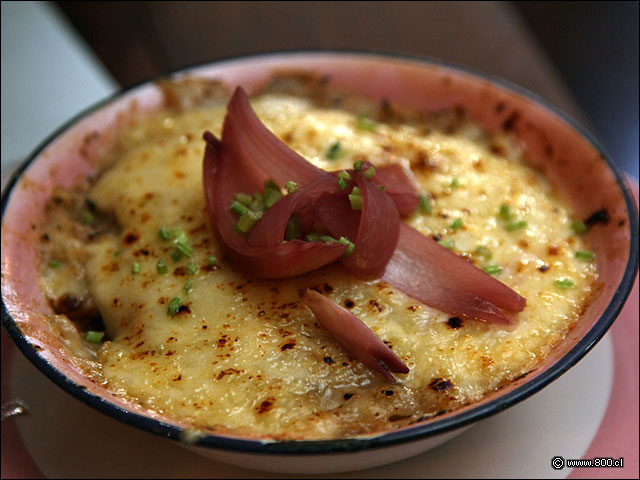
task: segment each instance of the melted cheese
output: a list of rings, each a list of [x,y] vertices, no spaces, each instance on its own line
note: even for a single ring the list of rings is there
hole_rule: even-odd
[[[409,161],[423,189],[433,197],[431,212],[417,212],[406,221],[425,234],[453,241],[453,250],[474,260],[479,267],[491,263],[504,268],[497,278],[528,299],[517,325],[507,328],[466,321],[459,326],[444,313],[424,305],[383,283],[358,279],[339,266],[330,266],[295,279],[260,281],[246,277],[225,260],[208,222],[201,177],[204,129],[220,134],[225,107],[208,107],[177,114],[160,114],[129,129],[121,140],[121,154],[88,193],[100,211],[112,213],[122,230],[102,235],[84,245],[84,270],[90,294],[102,315],[110,338],[97,353],[107,385],[145,406],[204,429],[275,438],[338,438],[387,429],[474,401],[507,382],[531,370],[565,336],[588,297],[595,277],[594,265],[574,258],[575,251],[588,249],[570,230],[571,216],[540,175],[524,165],[519,151],[506,136],[488,137],[468,122],[457,122],[454,128],[437,118],[430,121],[378,124],[374,131],[359,129],[353,112],[319,107],[310,100],[279,94],[265,94],[252,100],[257,113],[271,130],[312,163],[329,170],[351,167],[355,159],[367,159],[377,165],[397,161]],[[298,301],[298,290],[313,285],[350,309],[398,354],[411,370],[394,386],[353,359],[317,324],[311,312]],[[191,277],[186,271],[188,260],[171,261],[171,244],[157,236],[159,227],[184,229],[195,251],[193,258],[200,271]],[[510,232],[498,214],[501,204],[509,204],[516,219],[526,221],[526,228]],[[189,308],[173,317],[167,314],[168,304],[176,296]],[[344,153],[338,160],[327,160],[325,151],[338,140]],[[489,262],[473,253],[479,245],[489,248],[494,256]],[[169,266],[168,274],[158,274],[155,263],[162,257]],[[555,279],[572,278],[573,288],[558,289]],[[219,259],[218,269],[207,265],[211,254]],[[134,261],[140,265],[140,274],[131,273]],[[452,228],[454,220],[462,219],[462,228]],[[192,279],[191,292],[185,292],[186,280]]]

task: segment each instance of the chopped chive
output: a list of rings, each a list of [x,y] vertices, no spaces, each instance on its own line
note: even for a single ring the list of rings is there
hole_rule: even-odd
[[[349,194],[349,199],[351,206],[353,210],[361,211],[362,209],[362,199],[361,195],[359,195]]]
[[[353,251],[356,245],[345,237],[343,235],[337,242],[347,246],[346,250],[345,251],[344,256],[349,256]]]
[[[254,226],[255,226],[262,217],[262,212],[255,212],[250,210],[240,218],[236,224],[237,228],[243,233],[247,233],[252,230]]]
[[[183,234],[182,230],[174,228],[167,228],[163,227],[158,230],[158,234],[162,240],[168,240],[176,238]]]
[[[503,203],[500,207],[499,211],[499,215],[502,219],[507,220],[507,221],[512,219],[513,217],[511,210],[509,206]]]
[[[273,180],[271,179],[267,179],[269,180],[265,180],[264,183],[265,190],[268,189],[274,189],[279,190],[280,188],[278,184]]]
[[[322,235],[317,233],[314,233],[306,235],[306,240],[310,242],[319,241]]]
[[[281,199],[283,195],[279,188],[277,189],[271,188],[265,189],[263,199],[264,205],[267,209],[274,205],[277,201]]]
[[[55,269],[59,269],[62,265],[62,263],[56,260],[50,260],[48,264],[49,267]]]
[[[353,179],[352,178],[350,174],[345,170],[343,170],[338,173],[338,177],[340,178],[344,178],[344,179],[349,181]]]
[[[121,251],[118,249],[119,250],[115,250],[113,253],[113,257],[118,257],[120,255]]]
[[[91,225],[96,223],[96,219],[95,215],[91,212],[87,210],[83,210],[81,214],[81,222],[86,225]]]
[[[164,274],[168,273],[168,267],[165,260],[161,258],[157,260],[156,266],[157,272],[160,274]]]
[[[182,255],[190,258],[193,254],[194,253],[194,249],[186,243],[176,243],[175,247],[178,252]]]
[[[292,181],[288,181],[284,186],[288,193],[291,194],[295,193],[297,191],[298,185],[296,182]]]
[[[554,285],[559,288],[564,289],[570,288],[574,286],[574,282],[569,278],[565,278],[561,279],[558,279],[554,281]]]
[[[586,261],[590,261],[594,259],[596,255],[595,252],[589,251],[577,251],[575,254],[575,258]]]
[[[256,192],[253,196],[252,202],[249,206],[250,210],[254,211],[255,212],[263,212],[265,209],[263,198],[262,194]]]
[[[235,200],[247,207],[251,204],[253,198],[249,195],[244,193],[237,193],[235,196]]]
[[[522,229],[527,227],[527,222],[522,220],[518,221],[514,221],[510,222],[505,226],[506,230],[510,232]]]
[[[208,264],[211,266],[216,266],[218,265],[218,261],[216,256],[209,256],[208,259]]]
[[[170,255],[171,260],[175,263],[176,263],[182,259],[183,255],[180,251],[176,249]]]
[[[241,216],[248,211],[248,208],[240,202],[236,200],[231,204],[230,210],[234,213],[239,216]]]
[[[133,262],[132,266],[131,273],[135,275],[135,274],[139,274],[141,271],[140,264],[137,262]]]
[[[192,259],[188,264],[186,269],[188,274],[191,275],[195,275],[197,274],[199,270],[199,267]]]
[[[85,339],[87,342],[97,344],[101,342],[105,334],[105,332],[95,331],[87,331],[86,336],[85,334]]]
[[[421,211],[425,213],[429,213],[431,210],[431,202],[429,198],[425,195],[423,194],[424,195],[420,195],[420,207]]]
[[[363,174],[365,178],[370,179],[374,177],[376,173],[375,167],[374,166],[370,166],[367,170],[365,170]]]
[[[331,242],[338,242],[336,239],[328,235],[321,235],[318,239],[324,243]]]
[[[489,261],[493,256],[491,250],[484,246],[478,246],[474,252],[475,254],[484,258]]]
[[[361,193],[359,187],[355,186],[354,186],[351,192],[351,194],[356,195],[361,195]]]
[[[459,181],[457,177],[454,177],[451,182],[450,185],[451,188],[454,189],[458,188],[460,185]]]
[[[183,288],[183,290],[186,294],[190,294],[193,290],[192,286],[193,282],[193,278],[189,278],[185,284]]]
[[[335,160],[342,156],[342,147],[339,141],[336,141],[329,147],[325,155],[326,158],[330,160]]]
[[[288,222],[285,231],[285,240],[289,241],[295,239],[301,238],[301,228],[299,219],[296,217],[291,217]]]
[[[348,181],[341,177],[338,178],[338,183],[340,187],[341,190],[345,190],[346,189],[348,185]]]
[[[499,274],[504,270],[502,266],[494,264],[490,264],[492,265],[487,265],[482,267],[482,270],[486,273],[493,276]]]
[[[442,246],[448,249],[452,249],[453,248],[455,244],[453,239],[443,239],[438,241],[438,243]]]
[[[457,230],[463,227],[463,222],[461,218],[457,218],[451,223],[450,228]]]
[[[570,227],[572,231],[576,234],[581,235],[579,234],[584,234],[588,229],[587,225],[582,221],[580,220],[575,220],[571,223]]]
[[[179,297],[174,297],[169,303],[168,307],[167,312],[171,317],[175,317],[175,316],[178,312],[182,304],[182,299]]]
[[[360,172],[361,171],[363,167],[365,162],[362,160],[356,160],[353,165],[356,172]]]
[[[386,190],[386,186],[382,185],[379,185],[379,189],[384,192]]]
[[[359,115],[356,119],[356,126],[360,129],[370,131],[375,131],[376,127],[376,123],[365,115]]]

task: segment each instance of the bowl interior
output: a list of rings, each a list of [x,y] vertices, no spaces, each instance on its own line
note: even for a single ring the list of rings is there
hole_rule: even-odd
[[[329,76],[331,83],[380,100],[384,99],[421,110],[464,109],[466,115],[489,131],[510,130],[525,149],[532,165],[546,174],[555,188],[567,199],[577,216],[585,218],[598,211],[607,211],[608,221],[594,224],[586,239],[597,254],[599,275],[597,293],[565,340],[558,345],[538,368],[479,402],[456,411],[389,433],[338,442],[300,442],[313,445],[298,447],[307,452],[374,446],[437,433],[467,424],[499,411],[537,391],[578,361],[603,335],[621,308],[631,288],[637,264],[637,226],[637,212],[624,179],[593,140],[534,96],[458,68],[431,62],[366,54],[325,53],[319,52],[269,55],[226,61],[185,71],[175,76],[195,75],[219,79],[231,88],[240,84],[250,91],[257,89],[275,72],[301,70]],[[81,368],[48,320],[53,313],[38,286],[36,267],[36,226],[45,215],[45,204],[55,186],[73,187],[95,171],[94,155],[112,143],[119,128],[132,116],[144,115],[163,108],[163,97],[157,87],[149,82],[119,95],[67,124],[46,141],[9,185],[3,197],[2,264],[3,323],[26,355],[46,374],[68,391],[91,405],[124,421],[161,434],[176,438],[184,425],[117,396],[92,381]],[[204,445],[260,451],[278,450],[276,445],[222,433],[199,440]]]

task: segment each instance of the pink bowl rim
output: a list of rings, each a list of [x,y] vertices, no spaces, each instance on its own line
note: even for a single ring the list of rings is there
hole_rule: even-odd
[[[625,200],[631,237],[628,261],[621,281],[605,311],[581,340],[559,360],[544,372],[510,392],[486,403],[441,420],[435,420],[405,429],[356,438],[329,440],[268,441],[239,439],[227,436],[208,434],[198,439],[194,445],[217,449],[251,453],[287,455],[328,454],[376,449],[422,439],[451,431],[476,422],[500,412],[528,398],[569,370],[596,345],[617,318],[631,291],[638,268],[638,231],[638,215],[633,195],[622,172],[596,138],[572,118],[531,91],[501,78],[435,58],[425,56],[387,52],[348,50],[310,50],[282,51],[229,57],[179,69],[121,90],[81,111],[49,135],[29,156],[11,177],[2,195],[1,212],[3,218],[13,190],[22,175],[38,156],[63,133],[90,114],[138,88],[160,80],[197,72],[198,69],[231,62],[289,55],[324,55],[376,57],[383,61],[402,60],[425,66],[441,67],[486,81],[533,101],[561,119],[588,141],[599,154],[613,174]],[[91,407],[129,425],[179,441],[183,428],[125,410],[88,391],[71,380],[40,356],[8,312],[2,295],[2,324],[25,356],[40,370],[65,391]]]

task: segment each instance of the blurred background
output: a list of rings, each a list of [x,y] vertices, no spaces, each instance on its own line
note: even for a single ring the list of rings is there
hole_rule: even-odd
[[[353,49],[412,54],[435,57],[506,79],[532,90],[579,121],[599,137],[610,154],[625,171],[638,178],[638,2],[167,2],[2,2],[2,148],[3,176],[48,134],[82,108],[119,89],[183,67],[227,57],[273,51],[304,49]]]

